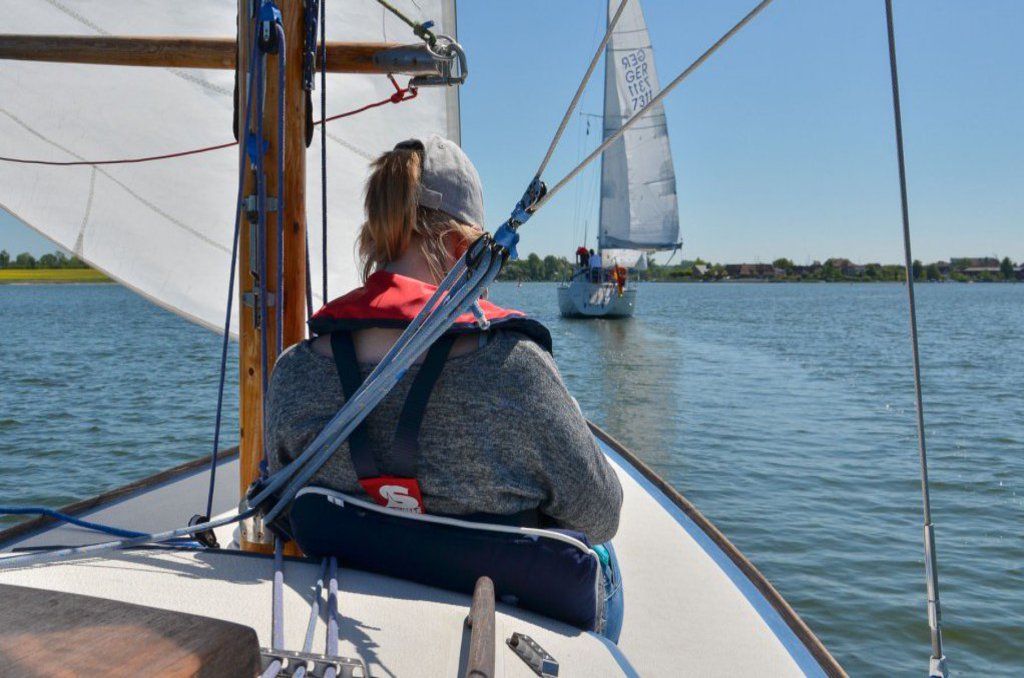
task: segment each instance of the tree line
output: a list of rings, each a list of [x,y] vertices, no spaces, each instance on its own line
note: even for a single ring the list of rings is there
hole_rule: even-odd
[[[75,256],[68,256],[62,252],[58,251],[41,255],[38,259],[28,252],[23,252],[12,258],[9,252],[5,249],[0,251],[0,269],[86,269],[91,267]]]
[[[788,258],[777,258],[769,264],[731,264],[713,263],[699,258],[681,261],[673,265],[659,265],[653,257],[649,257],[647,270],[631,272],[637,279],[645,281],[678,282],[748,279],[765,279],[779,281],[828,281],[897,282],[906,280],[905,267],[900,264],[856,264],[845,258],[832,258],[806,265],[798,265]],[[964,258],[926,264],[916,259],[912,265],[912,273],[916,281],[948,281],[966,282],[971,280],[985,282],[1024,280],[1024,269],[1008,258],[985,257],[980,259]],[[506,281],[537,282],[552,282],[570,279],[575,269],[575,264],[566,258],[550,255],[543,257],[531,252],[526,258],[507,262],[498,280]]]

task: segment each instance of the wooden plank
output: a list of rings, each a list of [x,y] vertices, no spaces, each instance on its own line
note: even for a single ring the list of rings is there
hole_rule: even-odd
[[[205,38],[129,36],[25,35],[0,35],[0,59],[129,66],[209,69],[235,69],[237,62],[237,44],[233,38]],[[333,73],[355,73],[370,74],[395,72],[394,68],[374,64],[374,54],[400,46],[394,43],[347,42],[327,41],[327,71]],[[424,61],[412,69],[400,72],[435,73],[432,63]],[[301,49],[291,50],[301,62]],[[303,44],[304,36],[300,36],[296,49]]]
[[[182,677],[187,676],[255,676],[259,667],[259,646],[256,632],[250,627],[215,619],[87,596],[0,584],[0,675],[12,678],[40,678],[47,676],[124,678],[142,676]]]
[[[277,269],[277,212],[268,213],[264,234],[267,244],[266,285],[277,303],[283,303],[282,345],[286,347],[305,338],[305,264],[306,260],[305,209],[305,132],[306,94],[302,87],[302,47],[304,43],[304,9],[302,0],[283,0],[278,3],[282,13],[288,51],[285,90],[285,184],[278,175],[278,57],[267,56],[267,81],[263,129],[269,148],[264,165],[267,196],[284,198],[284,251],[283,292],[276,289]],[[259,473],[259,464],[263,457],[262,367],[260,335],[255,323],[255,308],[240,302],[241,314],[240,337],[240,490],[243,494]],[[257,283],[250,269],[251,254],[257,247],[244,216],[239,253],[241,292],[256,292]],[[271,370],[276,358],[276,310],[271,304],[268,308],[269,331],[267,365]],[[246,59],[253,36],[242,30],[239,39],[242,62]],[[239,63],[239,101],[245,102],[245,63]],[[243,195],[255,194],[254,172],[247,171]],[[270,547],[242,541],[243,550],[268,552]],[[239,15],[244,17],[249,4],[248,0],[239,0]],[[239,127],[244,127],[244,106],[239,106]],[[299,552],[292,547],[287,553],[293,555]]]

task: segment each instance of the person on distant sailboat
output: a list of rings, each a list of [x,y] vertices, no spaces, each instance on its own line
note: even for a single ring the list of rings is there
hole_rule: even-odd
[[[617,530],[622,493],[617,477],[597,445],[574,399],[568,394],[552,358],[550,332],[523,313],[481,301],[491,327],[482,332],[471,314],[464,315],[425,355],[315,476],[312,483],[350,493],[364,492],[377,503],[399,509],[535,526],[555,525],[583,532],[595,545],[610,540]],[[484,216],[481,188],[476,170],[456,144],[436,136],[402,143],[376,160],[365,193],[366,219],[358,239],[365,285],[327,304],[309,320],[314,339],[299,343],[282,354],[272,374],[267,401],[267,433],[272,472],[296,458],[351,395],[424,304],[449,269],[481,233]]]
[[[591,278],[591,282],[600,282],[601,278],[602,259],[600,254],[596,254],[594,250],[590,248],[589,253],[589,263]]]
[[[576,250],[577,266],[582,269],[588,267],[589,257],[592,252],[587,249],[584,244],[582,245]]]

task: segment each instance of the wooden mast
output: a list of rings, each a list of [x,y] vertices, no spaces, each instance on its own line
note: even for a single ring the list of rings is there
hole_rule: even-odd
[[[277,0],[284,26],[286,50],[284,152],[285,184],[278,174],[279,123],[278,110],[279,55],[267,55],[263,133],[269,147],[264,160],[266,196],[284,205],[284,256],[283,291],[276,289],[277,271],[277,212],[269,210],[265,219],[267,312],[268,342],[267,370],[271,369],[276,359],[276,304],[283,304],[282,346],[286,347],[305,338],[306,215],[305,210],[305,93],[302,87],[302,59],[305,34],[303,0]],[[263,453],[263,405],[261,339],[257,321],[260,304],[258,296],[259,282],[255,274],[257,225],[249,222],[243,210],[239,247],[240,317],[239,333],[240,419],[240,491],[242,495],[258,476]],[[248,76],[248,59],[256,36],[250,34],[251,0],[239,0],[238,79],[239,102],[247,101]],[[247,166],[242,196],[256,195],[255,172],[248,158],[242,157]],[[258,542],[244,530],[240,546],[245,550],[270,551],[270,545]],[[238,110],[240,131],[244,126],[244,104],[240,103]],[[245,155],[244,142],[239,151]]]

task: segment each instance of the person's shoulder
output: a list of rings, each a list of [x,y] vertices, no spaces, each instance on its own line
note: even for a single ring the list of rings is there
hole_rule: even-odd
[[[311,369],[319,369],[319,363],[330,358],[316,354],[313,350],[308,340],[304,340],[292,345],[283,351],[276,361],[272,376],[289,377],[297,373],[305,372]]]
[[[498,331],[484,352],[490,354],[489,358],[499,363],[502,371],[507,373],[508,377],[526,385],[535,382],[539,379],[548,380],[560,380],[554,359],[548,351],[528,335],[512,330]]]

